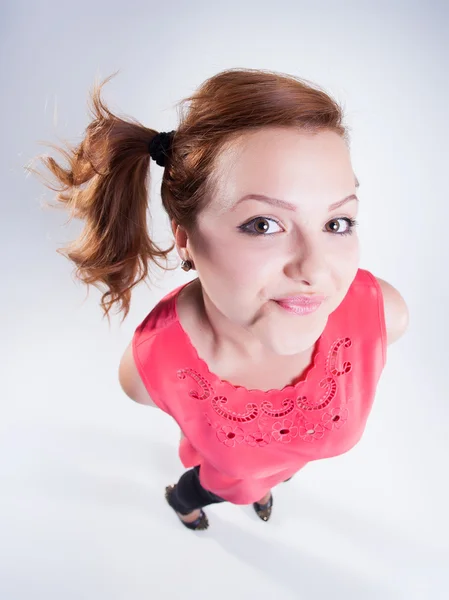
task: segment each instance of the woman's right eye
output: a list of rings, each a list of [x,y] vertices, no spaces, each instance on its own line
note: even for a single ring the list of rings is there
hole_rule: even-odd
[[[275,223],[279,226],[277,221],[273,219],[264,217],[258,217],[238,227],[239,230],[250,235],[267,237],[268,235],[272,235],[278,232],[272,232],[267,234],[269,227],[269,222]],[[255,226],[251,229],[249,228]]]

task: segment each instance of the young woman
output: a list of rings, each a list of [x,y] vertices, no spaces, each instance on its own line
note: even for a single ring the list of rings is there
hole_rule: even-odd
[[[265,522],[270,516],[273,504],[272,487],[289,479],[308,462],[341,454],[353,447],[362,436],[386,359],[386,347],[402,335],[408,326],[408,308],[396,288],[359,267],[359,245],[356,229],[359,183],[351,165],[348,136],[339,104],[317,86],[293,76],[251,69],[230,69],[210,78],[187,100],[176,131],[161,134],[138,123],[114,116],[101,101],[99,85],[93,91],[94,118],[81,145],[65,154],[70,166],[65,170],[50,157],[42,160],[63,185],[57,198],[86,223],[82,236],[64,252],[76,264],[78,277],[87,284],[106,285],[101,304],[106,316],[116,302],[127,317],[132,288],[148,276],[149,260],[158,263],[176,247],[185,270],[196,269],[197,278],[167,294],[140,323],[120,362],[119,381],[126,394],[137,402],[160,408],[176,420],[182,431],[179,455],[187,470],[176,485],[166,487],[166,499],[186,528],[205,529],[209,524],[202,507],[222,501],[252,505]],[[164,170],[160,195],[172,226],[175,243],[164,251],[150,239],[146,227],[150,157]]]

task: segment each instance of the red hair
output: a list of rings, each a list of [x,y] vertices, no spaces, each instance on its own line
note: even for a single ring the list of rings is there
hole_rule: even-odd
[[[150,239],[147,226],[148,192],[150,169],[149,143],[157,132],[130,118],[121,118],[111,113],[101,99],[101,88],[115,75],[111,75],[100,84],[95,85],[90,95],[93,119],[86,130],[84,139],[78,146],[65,150],[52,144],[68,161],[68,168],[63,168],[51,156],[38,157],[57,179],[58,188],[46,181],[46,186],[57,192],[57,200],[68,208],[72,217],[84,220],[84,228],[79,238],[58,251],[75,264],[77,277],[89,286],[106,287],[101,299],[101,306],[106,317],[116,302],[125,319],[129,311],[132,288],[148,277],[150,261],[167,270],[167,258],[175,244],[163,250]],[[171,154],[164,171],[161,189],[162,202],[169,218],[194,234],[197,216],[208,201],[219,176],[215,167],[217,157],[223,149],[245,133],[266,127],[293,127],[309,132],[332,130],[348,141],[347,130],[342,124],[342,109],[327,93],[311,83],[290,75],[255,69],[230,69],[217,74],[204,82],[193,95],[181,101],[180,121],[173,138]],[[165,267],[159,262],[165,258]]]

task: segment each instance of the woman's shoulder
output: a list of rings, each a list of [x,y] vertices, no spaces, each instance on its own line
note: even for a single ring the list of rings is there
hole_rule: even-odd
[[[160,371],[163,363],[171,353],[161,352],[161,348],[166,348],[167,343],[171,349],[178,341],[177,336],[181,332],[180,328],[171,328],[171,325],[179,321],[178,310],[185,311],[190,294],[187,294],[183,291],[190,287],[187,283],[177,287],[161,298],[141,323],[137,326],[132,339],[122,357],[119,370],[119,378],[122,388],[129,397],[140,403],[159,407],[168,412],[165,404],[153,387],[154,374]]]
[[[386,344],[390,345],[402,337],[408,328],[409,324],[409,312],[408,307],[402,295],[394,286],[365,269],[359,269],[349,291],[348,297],[352,296],[353,302],[359,305],[363,302],[369,303],[370,297],[373,305],[377,306],[379,316],[386,339]],[[368,308],[369,304],[364,304],[365,308]],[[362,309],[361,316],[363,318],[364,312]]]
[[[142,340],[147,338],[166,328],[179,320],[179,311],[185,311],[186,301],[188,297],[186,293],[190,286],[190,282],[175,288],[162,297],[136,328],[135,335]]]
[[[387,338],[387,344],[389,345],[395,342],[402,337],[408,328],[409,324],[409,312],[408,307],[402,295],[393,285],[382,279],[375,277],[376,281],[381,291],[383,302],[386,328]]]

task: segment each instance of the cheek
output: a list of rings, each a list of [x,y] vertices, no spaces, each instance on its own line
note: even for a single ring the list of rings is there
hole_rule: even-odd
[[[213,236],[209,231],[203,235],[201,244],[197,244],[195,248],[196,265],[210,296],[214,298],[215,303],[223,308],[222,304],[235,303],[236,298],[251,292],[251,282],[255,282],[255,275],[259,270],[254,263],[254,255],[243,248],[237,237],[220,233]]]
[[[330,263],[335,271],[340,272],[343,278],[350,276],[359,263],[360,257],[360,247],[358,237],[354,234],[342,240],[338,240],[328,249],[327,256]]]
[[[201,261],[201,265],[213,274],[218,272],[231,283],[239,284],[244,282],[249,283],[256,280],[259,273],[259,279],[264,266],[268,263],[270,253],[264,252],[262,248],[257,248],[255,243],[251,246],[243,235],[221,231],[212,236],[212,232],[208,230],[203,235],[203,243],[196,248],[198,257]]]
[[[332,258],[332,270],[334,274],[334,278],[336,282],[336,286],[339,291],[340,300],[344,300],[343,299],[356,276],[360,265],[360,250],[358,240],[355,239],[345,248],[340,251],[342,252],[336,252]]]
[[[358,237],[354,233],[354,235],[347,253],[346,254],[348,267],[349,277],[353,273],[354,278],[359,266],[360,258],[360,246]]]
[[[233,260],[234,250],[234,245],[230,243],[229,236],[220,231],[218,227],[203,227],[192,245],[193,252],[199,267],[203,269],[220,271]]]

